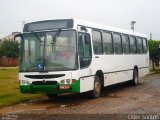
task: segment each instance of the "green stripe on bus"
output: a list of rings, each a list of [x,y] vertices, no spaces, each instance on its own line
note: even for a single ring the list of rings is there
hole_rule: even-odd
[[[72,83],[71,86],[73,91],[80,93],[80,80],[77,80],[76,83]]]
[[[59,90],[59,85],[61,84],[53,85],[32,85],[34,84],[26,85],[21,85],[20,88],[21,93],[70,93],[68,92],[75,93],[80,93],[80,80],[77,80],[76,83],[74,83],[70,84],[71,88],[71,90]]]

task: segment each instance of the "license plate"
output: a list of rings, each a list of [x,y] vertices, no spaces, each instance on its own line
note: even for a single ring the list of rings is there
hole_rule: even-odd
[[[67,90],[71,88],[70,87],[69,85],[61,85],[60,84],[59,89],[63,90]]]

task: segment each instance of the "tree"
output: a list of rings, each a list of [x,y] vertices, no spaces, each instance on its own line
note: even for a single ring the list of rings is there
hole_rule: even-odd
[[[14,40],[4,40],[0,42],[0,56],[6,56],[8,59],[8,64],[10,60],[12,58],[18,58],[19,56],[19,43],[17,42],[12,41]]]
[[[149,49],[150,59],[152,63],[152,67],[154,71],[155,68],[154,65],[156,62],[157,60],[159,62],[160,55],[159,44],[160,46],[160,41],[152,40],[150,40],[148,41],[149,45]]]

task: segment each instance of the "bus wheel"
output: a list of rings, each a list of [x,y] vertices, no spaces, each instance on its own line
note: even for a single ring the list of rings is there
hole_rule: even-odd
[[[51,100],[52,100],[58,96],[58,94],[47,94],[48,98]]]
[[[138,73],[139,72],[135,69],[134,68],[133,75],[132,85],[136,86],[137,85],[139,81]]]
[[[101,91],[101,87],[100,78],[97,76],[95,76],[94,85],[93,91],[91,91],[91,96],[92,98],[96,98],[100,97]]]

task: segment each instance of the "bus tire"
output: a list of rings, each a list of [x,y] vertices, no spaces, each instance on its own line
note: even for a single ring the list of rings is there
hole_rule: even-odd
[[[91,94],[91,98],[94,98],[92,99],[100,97],[101,91],[101,84],[100,79],[97,75],[96,77],[95,75],[94,84],[93,91],[92,89],[90,96]]]
[[[134,68],[133,75],[132,85],[136,86],[139,82],[138,70],[136,68],[135,70]]]
[[[58,94],[47,94],[47,97],[50,99],[48,100],[52,100],[58,96]]]

